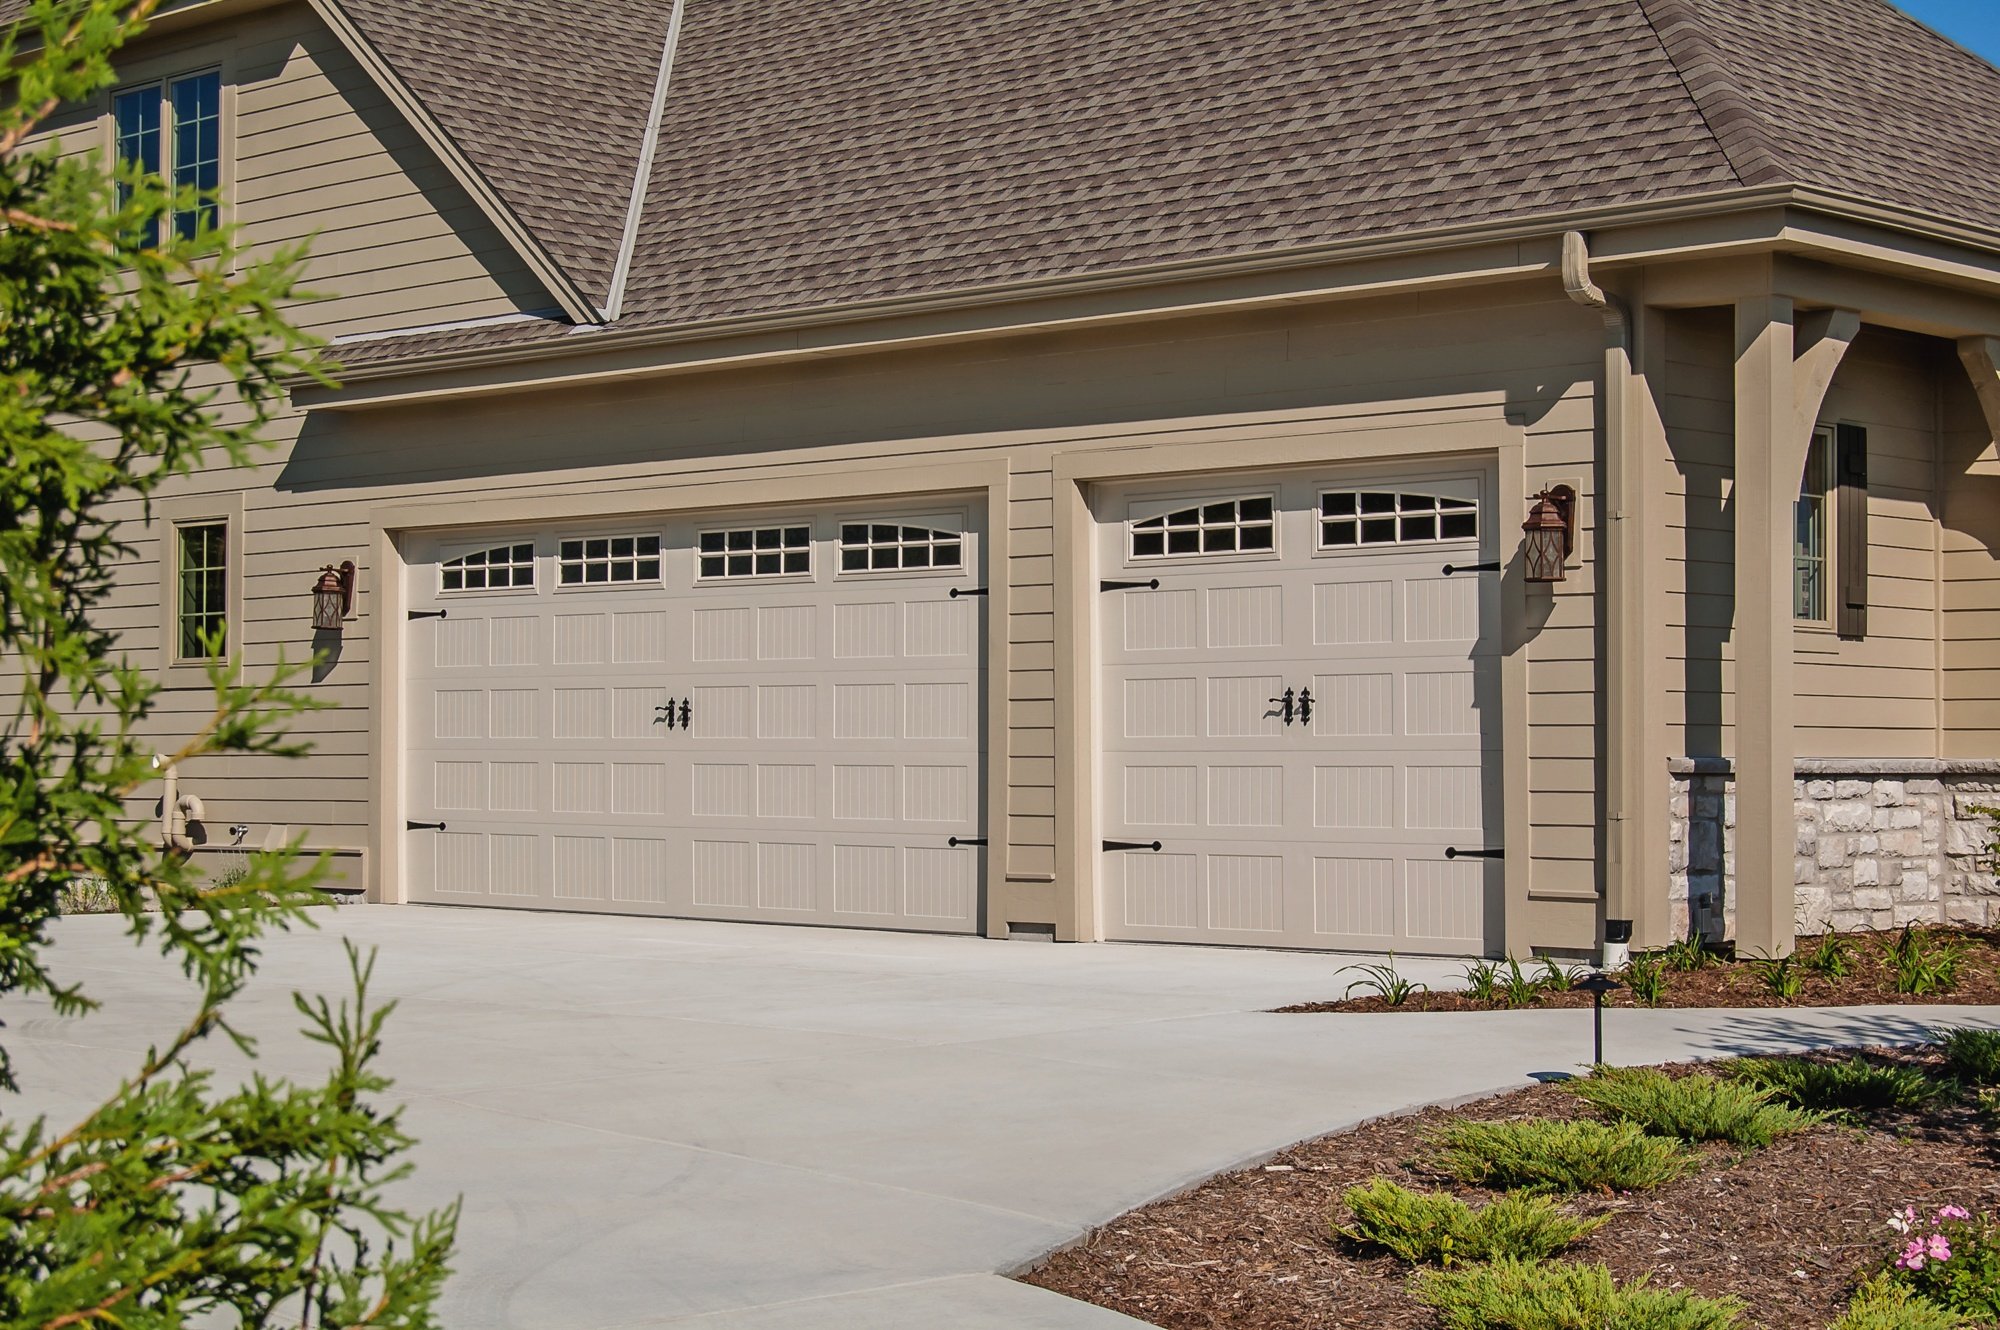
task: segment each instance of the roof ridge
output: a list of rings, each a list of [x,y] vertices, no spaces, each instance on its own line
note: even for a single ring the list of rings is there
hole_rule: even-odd
[[[1717,144],[1742,184],[1750,186],[1796,181],[1799,177],[1786,163],[1760,113],[1739,86],[1702,21],[1696,0],[1638,0],[1639,6],[1655,32]]]
[[[625,223],[604,309],[607,321],[616,322],[621,312],[633,262],[646,199],[650,191],[673,66],[684,17],[686,0],[672,0],[672,7],[647,122],[644,131]]]

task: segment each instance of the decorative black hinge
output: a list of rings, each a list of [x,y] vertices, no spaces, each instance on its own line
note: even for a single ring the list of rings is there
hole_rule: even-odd
[[[1102,844],[1103,850],[1108,852],[1119,851],[1144,851],[1159,852],[1163,847],[1161,841],[1142,842],[1106,840]]]
[[[990,589],[985,587],[967,588],[953,587],[949,593],[949,597],[955,599],[964,596],[987,596]]]
[[[1452,576],[1459,573],[1494,572],[1502,572],[1502,564],[1496,560],[1472,565],[1456,565],[1448,564],[1443,567],[1444,576]]]
[[[406,821],[406,830],[412,831],[421,830],[430,830],[445,831],[448,825],[444,822],[430,822]]]
[[[1504,849],[1495,848],[1489,849],[1462,849],[1455,847],[1450,847],[1445,850],[1445,857],[1449,860],[1461,858],[1504,859],[1505,855]]]
[[[948,839],[948,847],[955,848],[969,846],[989,846],[989,838],[963,838],[954,836]]]
[[[407,618],[412,621],[432,618],[443,619],[447,617],[448,611],[441,609],[436,610],[416,611],[408,612]]]
[[[1109,580],[1100,581],[1099,588],[1101,592],[1140,589],[1158,590],[1161,582],[1156,578],[1143,581]]]

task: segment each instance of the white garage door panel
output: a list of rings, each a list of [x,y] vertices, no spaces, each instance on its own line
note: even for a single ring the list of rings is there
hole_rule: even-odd
[[[1498,609],[1491,575],[1443,575],[1444,565],[1480,562],[1486,486],[1478,475],[1418,470],[1399,476],[1252,476],[1208,482],[1194,490],[1099,494],[1100,568],[1109,580],[1161,585],[1108,591],[1100,599],[1102,810],[1107,840],[1161,849],[1116,849],[1105,853],[1106,927],[1111,936],[1150,940],[1477,953],[1498,937],[1499,864],[1444,852],[1490,848],[1498,825],[1498,696],[1490,629]],[[1138,538],[1149,530],[1161,557],[1150,557]]]
[[[408,625],[407,815],[412,822],[446,824],[407,832],[405,861],[412,899],[451,903],[968,931],[977,928],[982,851],[958,840],[978,839],[983,819],[984,599],[949,594],[982,583],[978,533],[965,509],[861,513],[900,546],[916,533],[948,532],[960,567],[881,571],[841,570],[847,513],[624,526],[615,533],[658,533],[658,568],[633,566],[624,583],[561,585],[562,543],[603,533],[579,528],[418,543],[411,560],[411,608],[446,612]],[[751,527],[810,531],[811,572],[771,578],[700,579],[696,557],[703,531]],[[444,562],[487,547],[508,549],[507,586],[444,590]],[[925,564],[944,538],[924,535]]]

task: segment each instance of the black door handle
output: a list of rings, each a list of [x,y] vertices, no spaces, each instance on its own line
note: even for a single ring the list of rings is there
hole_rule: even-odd
[[[448,617],[448,610],[439,609],[426,611],[408,611],[407,620],[413,621],[433,618],[444,619]]]
[[[1142,581],[1120,580],[1103,580],[1098,584],[1101,592],[1138,589],[1159,590],[1160,584],[1157,577]]]
[[[1310,725],[1312,719],[1313,705],[1313,698],[1309,687],[1301,690],[1299,696],[1299,719],[1301,724]]]
[[[691,732],[692,724],[692,717],[691,698],[682,699],[679,704],[679,717],[682,730]]]
[[[1496,860],[1504,858],[1505,850],[1497,848],[1463,849],[1449,846],[1445,851],[1445,857],[1449,860],[1464,858],[1491,859]]]
[[[406,830],[412,831],[421,830],[429,830],[444,831],[447,827],[446,822],[434,822],[406,821]]]
[[[1143,851],[1159,852],[1162,848],[1162,842],[1156,840],[1149,842],[1141,842],[1106,840],[1102,842],[1102,849],[1107,852],[1118,851]]]
[[[965,838],[955,836],[948,838],[948,847],[955,848],[969,846],[987,846],[990,841],[986,838]]]
[[[1290,726],[1294,721],[1295,691],[1288,687],[1282,697],[1273,697],[1269,699],[1271,703],[1282,707],[1282,718],[1285,725]]]
[[[652,723],[658,724],[664,722],[669,730],[674,729],[676,722],[675,701],[670,698],[668,702],[654,707],[656,714]]]

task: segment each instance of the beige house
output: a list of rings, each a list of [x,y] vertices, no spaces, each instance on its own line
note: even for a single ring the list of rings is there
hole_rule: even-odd
[[[261,246],[316,236],[305,320],[332,340],[341,387],[301,385],[265,466],[203,474],[161,508],[114,609],[133,655],[166,682],[161,740],[205,709],[195,629],[221,622],[252,663],[323,649],[310,760],[194,762],[180,778],[205,804],[206,855],[297,833],[339,855],[348,883],[386,901],[1040,936],[1459,954],[1595,949],[1609,919],[1654,945],[1692,928],[1778,951],[1802,928],[1949,919],[2000,923],[1971,805],[2000,778],[2000,73],[1877,0],[1374,0],[1367,4],[618,0],[183,0],[131,52],[120,88],[64,117],[63,140],[220,184],[223,212]],[[314,630],[311,592],[324,566],[356,566],[341,627]]]

